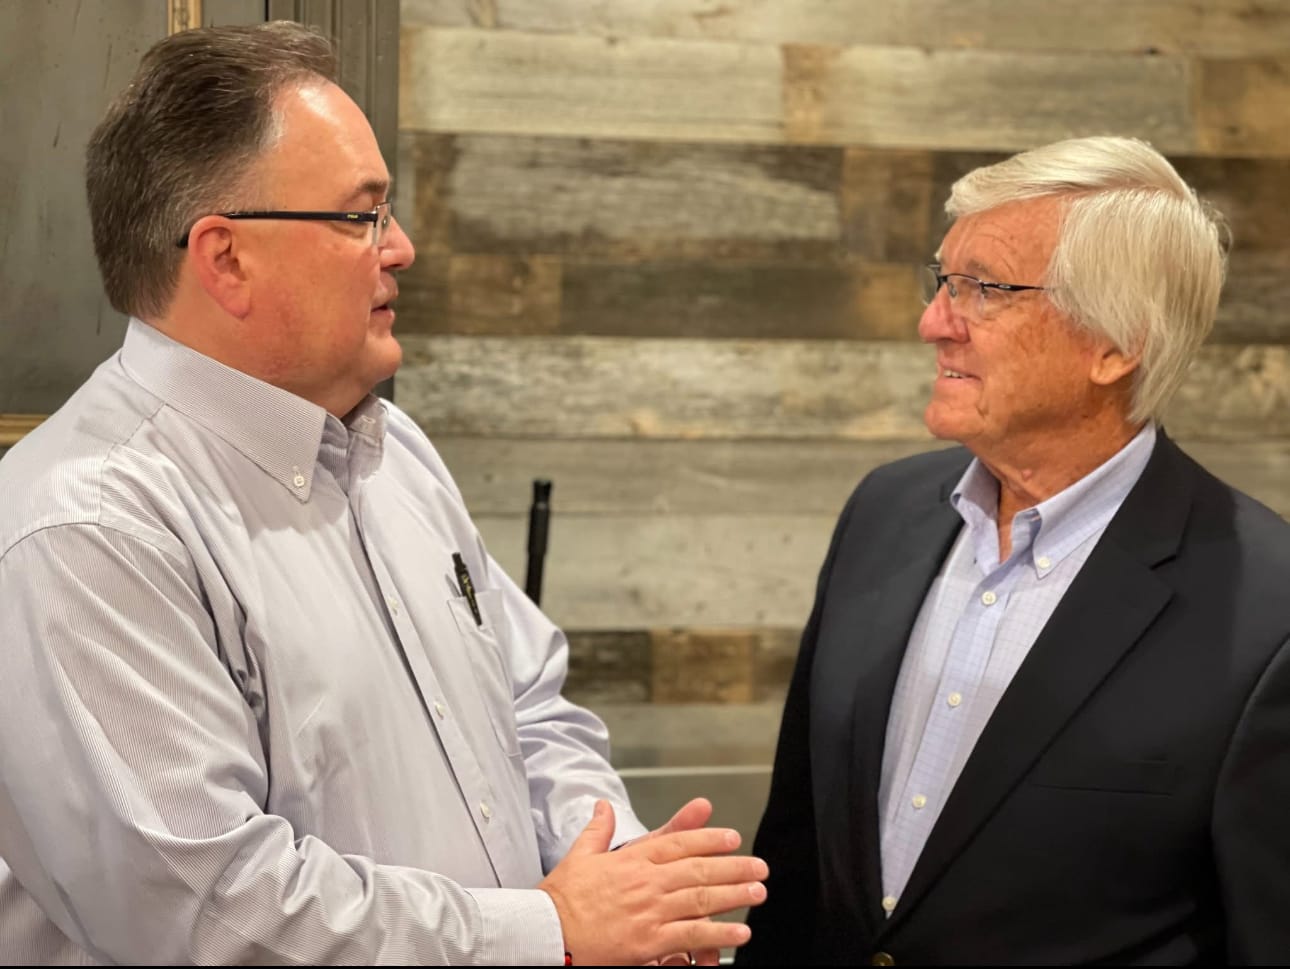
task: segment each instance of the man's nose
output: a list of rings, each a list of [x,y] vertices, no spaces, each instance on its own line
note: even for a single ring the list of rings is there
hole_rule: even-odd
[[[407,269],[415,260],[415,248],[409,237],[404,231],[396,218],[392,218],[387,235],[381,247],[380,261],[382,269],[389,271]]]
[[[943,285],[937,292],[931,302],[926,305],[918,326],[919,337],[923,342],[933,343],[943,340],[964,341],[967,336],[966,321],[953,305],[947,288]]]

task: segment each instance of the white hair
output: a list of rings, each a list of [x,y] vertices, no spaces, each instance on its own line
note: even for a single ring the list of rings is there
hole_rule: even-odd
[[[952,219],[975,214],[1012,202],[1048,196],[1066,197],[1058,240],[1043,281],[1053,304],[1085,329],[1107,338],[1123,352],[1139,359],[1129,417],[1134,423],[1160,417],[1213,325],[1225,273],[1228,232],[1222,216],[1191,189],[1163,156],[1142,140],[1115,137],[1089,137],[1052,143],[971,172],[954,183],[945,209]]]

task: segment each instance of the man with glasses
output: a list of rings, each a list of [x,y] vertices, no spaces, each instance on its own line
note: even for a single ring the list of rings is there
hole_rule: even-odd
[[[414,248],[390,212],[390,176],[362,111],[337,87],[328,43],[296,24],[183,32],[155,46],[91,138],[86,175],[96,250],[111,303],[131,317],[124,344],[57,413],[5,457],[0,474],[0,963],[597,964],[653,960],[690,949],[704,965],[748,937],[747,927],[705,918],[764,898],[764,862],[734,855],[736,832],[705,828],[711,805],[693,800],[655,833],[642,829],[607,758],[604,724],[561,696],[568,648],[562,635],[489,557],[437,452],[405,414],[370,393],[400,365],[392,304]]]
[[[964,445],[890,464],[864,479],[843,512],[823,567],[784,712],[770,796],[753,850],[770,864],[768,902],[750,914],[753,938],[735,959],[750,964],[1160,964],[1281,963],[1290,955],[1290,828],[1282,817],[1290,786],[1290,525],[1195,465],[1165,433],[1161,415],[1214,321],[1224,270],[1224,227],[1161,156],[1139,140],[1090,137],[1048,145],[970,173],[954,184],[946,209],[954,220],[926,274],[926,305],[918,332],[936,351],[936,375],[924,418],[933,435]]]

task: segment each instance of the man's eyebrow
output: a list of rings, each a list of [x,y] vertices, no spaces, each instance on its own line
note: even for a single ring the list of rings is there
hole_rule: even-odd
[[[370,178],[365,180],[347,197],[346,202],[354,201],[363,196],[371,196],[379,200],[384,199],[387,195],[391,184],[389,180],[384,178]]]

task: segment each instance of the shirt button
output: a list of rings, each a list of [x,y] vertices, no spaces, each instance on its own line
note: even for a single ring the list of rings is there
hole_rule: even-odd
[[[299,468],[293,466],[294,475],[292,480],[295,487],[298,488],[303,488],[306,482],[304,477],[299,470]]]
[[[997,596],[995,592],[987,590],[981,596],[981,602],[987,606],[993,605],[997,600]]]
[[[893,912],[897,904],[897,899],[895,896],[887,895],[882,900],[881,905],[885,912],[889,913]]]
[[[1040,556],[1036,562],[1037,566],[1042,570],[1048,570],[1051,566],[1051,560],[1046,556]]]
[[[492,810],[487,802],[483,802],[481,801],[479,806],[481,814],[486,821],[491,819],[492,815]]]
[[[393,597],[388,597],[387,602],[392,613],[397,616],[399,612],[399,607],[398,600]]]
[[[962,701],[962,695],[958,692],[950,692],[945,700],[950,707],[958,707]]]
[[[926,805],[927,799],[925,795],[919,794],[912,797],[912,804],[915,809],[921,809]]]
[[[446,708],[442,702],[436,701],[434,704],[434,710],[438,717],[442,719],[446,717]]]

